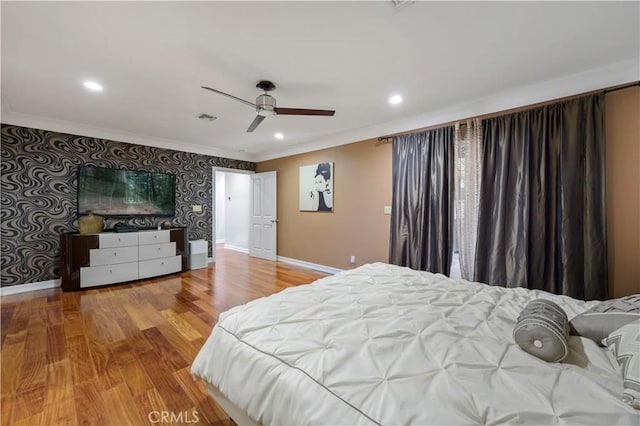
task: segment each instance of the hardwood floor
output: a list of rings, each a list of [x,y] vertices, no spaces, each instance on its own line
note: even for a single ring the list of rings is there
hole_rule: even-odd
[[[236,305],[297,285],[312,282],[326,274],[285,264],[251,258],[244,254],[228,250],[218,250],[216,266],[118,286],[75,292],[47,290],[1,297],[1,425],[85,425],[192,424],[233,425],[228,417],[206,394],[203,383],[192,379],[190,365],[209,334],[220,313]]]

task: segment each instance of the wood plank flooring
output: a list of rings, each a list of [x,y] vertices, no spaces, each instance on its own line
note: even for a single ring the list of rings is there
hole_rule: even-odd
[[[216,265],[206,268],[122,285],[76,292],[62,292],[58,288],[2,297],[0,303],[1,325],[1,397],[0,413],[2,425],[105,425],[188,424],[233,425],[228,417],[206,393],[203,382],[192,380],[190,365],[209,334],[220,313],[236,305],[277,292],[287,287],[308,283],[326,275],[315,271],[249,257],[239,252],[218,249]]]

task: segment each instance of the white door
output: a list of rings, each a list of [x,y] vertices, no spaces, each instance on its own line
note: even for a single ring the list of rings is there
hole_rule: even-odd
[[[216,230],[217,226],[217,220],[219,206],[219,202],[217,201],[218,195],[218,186],[220,182],[216,180],[216,172],[215,168],[212,168],[212,187],[213,191],[212,204],[212,239],[211,243],[212,261],[215,265],[216,259],[216,244],[217,234]]]
[[[249,252],[250,256],[262,258],[275,261],[277,256],[276,246],[277,244],[277,208],[276,171],[260,173],[251,175],[251,222]]]

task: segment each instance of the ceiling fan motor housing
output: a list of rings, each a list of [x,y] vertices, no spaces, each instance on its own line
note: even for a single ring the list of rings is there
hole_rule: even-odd
[[[256,107],[257,114],[264,116],[275,115],[276,100],[271,95],[264,93],[266,94],[259,95],[256,99],[256,103],[257,109]]]

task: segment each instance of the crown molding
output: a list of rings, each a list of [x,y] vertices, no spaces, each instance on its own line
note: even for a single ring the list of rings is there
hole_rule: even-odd
[[[209,148],[194,144],[169,139],[152,137],[94,126],[19,113],[11,111],[4,105],[1,117],[2,123],[82,136],[117,141],[125,143],[142,145],[193,153],[239,160],[244,161],[254,161],[250,154],[233,152],[216,148]]]
[[[633,82],[640,80],[640,56],[594,69],[501,92],[491,96],[449,106],[422,114],[355,130],[326,135],[322,138],[284,150],[254,154],[254,161],[258,162],[305,153],[370,139],[389,134],[395,134],[445,123],[525,106]]]

